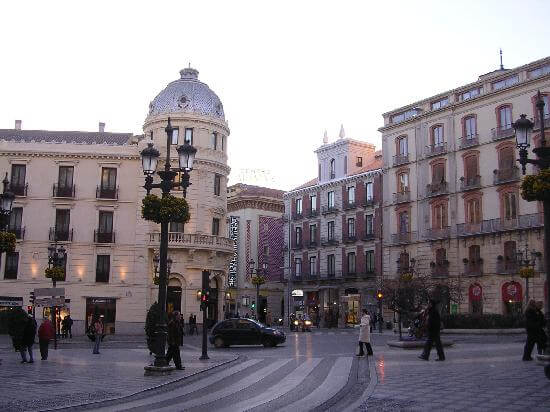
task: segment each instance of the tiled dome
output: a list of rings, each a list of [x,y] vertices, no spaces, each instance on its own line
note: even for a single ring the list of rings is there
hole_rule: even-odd
[[[192,113],[201,115],[214,117],[225,120],[223,106],[217,95],[206,84],[198,81],[198,70],[191,68],[186,68],[180,71],[180,79],[171,82],[164,90],[160,92],[150,104],[148,116],[163,114],[180,113]]]

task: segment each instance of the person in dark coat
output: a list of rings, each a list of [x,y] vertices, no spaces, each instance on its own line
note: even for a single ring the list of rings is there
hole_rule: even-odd
[[[533,360],[531,355],[535,344],[539,341],[539,322],[537,312],[537,308],[536,304],[534,300],[530,300],[528,304],[525,312],[525,316],[527,337],[524,349],[523,357],[523,361],[529,361]]]
[[[40,326],[38,330],[39,344],[41,356],[41,360],[47,360],[48,356],[49,343],[54,337],[54,332],[52,324],[48,318],[45,318]]]
[[[68,334],[68,337],[72,339],[72,329],[73,321],[69,314],[64,318],[65,326],[65,336],[66,338]]]
[[[26,322],[23,334],[23,344],[20,351],[22,359],[21,363],[27,362],[26,352],[28,351],[29,357],[28,363],[34,363],[32,348],[34,344],[36,334],[37,326],[35,319],[29,315]]]
[[[548,338],[544,329],[545,325],[545,319],[543,311],[543,303],[544,302],[540,301],[536,303],[537,323],[538,331],[537,346],[537,350],[538,354],[542,354],[546,351],[547,343]]]
[[[429,303],[427,315],[428,315],[427,325],[428,333],[428,337],[424,347],[423,353],[418,358],[428,361],[432,347],[435,344],[438,356],[437,361],[445,361],[445,356],[440,336],[441,320],[439,312],[437,308],[437,303],[435,300],[431,299]]]
[[[180,314],[177,310],[171,313],[171,318],[168,324],[168,350],[166,356],[167,365],[173,358],[177,370],[183,370],[184,368],[182,365],[180,354],[180,346],[183,340],[180,318]]]

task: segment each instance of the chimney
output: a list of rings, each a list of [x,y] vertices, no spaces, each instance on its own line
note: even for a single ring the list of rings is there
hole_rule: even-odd
[[[15,120],[15,130],[21,130],[22,122],[22,120]]]
[[[103,122],[99,122],[99,131],[100,133],[104,133],[105,131],[105,123]]]

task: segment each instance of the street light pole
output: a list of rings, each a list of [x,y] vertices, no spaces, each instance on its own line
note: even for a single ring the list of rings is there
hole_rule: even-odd
[[[173,188],[182,187],[184,198],[190,184],[189,173],[192,169],[195,155],[197,150],[187,141],[176,149],[178,153],[179,163],[179,171],[183,172],[182,182],[173,182],[178,173],[172,170],[170,162],[170,154],[173,132],[170,116],[168,119],[168,123],[165,129],[166,135],[166,153],[164,169],[157,172],[161,180],[158,184],[153,183],[153,174],[155,173],[160,153],[153,147],[153,143],[148,143],[148,147],[141,152],[143,170],[145,177],[144,187],[149,195],[151,190],[155,188],[161,189],[163,198],[167,197]],[[158,368],[166,368],[168,365],[166,361],[165,353],[167,336],[166,313],[167,287],[168,259],[168,221],[162,221],[159,250],[159,290],[158,295],[159,317],[156,329],[156,348],[154,366]]]
[[[16,196],[9,190],[9,184],[7,171],[5,177],[2,182],[3,184],[3,192],[0,196],[1,203],[0,205],[1,211],[0,209],[1,214],[0,229],[5,232],[9,223],[9,218],[11,214],[12,210],[13,202]]]
[[[63,246],[57,247],[57,233],[54,229],[54,244],[48,247],[48,266],[49,268],[53,267],[64,268],[65,264],[66,256],[66,250]],[[54,349],[57,349],[57,332],[58,334],[56,318],[57,312],[57,306],[53,305],[50,309],[54,332]],[[53,289],[55,289],[57,280],[55,274],[52,278]]]

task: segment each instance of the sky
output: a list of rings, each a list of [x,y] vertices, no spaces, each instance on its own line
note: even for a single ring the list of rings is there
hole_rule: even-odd
[[[501,47],[506,68],[513,68],[550,55],[550,1],[466,1],[320,1],[295,0],[213,1],[18,1],[1,2],[0,128],[13,128],[15,119],[23,120],[23,129],[96,131],[100,121],[107,123],[106,131],[141,133],[150,101],[189,64],[200,71],[199,77],[221,98],[231,132],[229,144],[230,183],[242,182],[289,190],[316,176],[315,149],[321,145],[325,129],[331,141],[336,140],[342,123],[347,137],[367,141],[381,147],[381,136],[377,129],[383,124],[382,113],[473,81],[480,75],[498,68]]]

